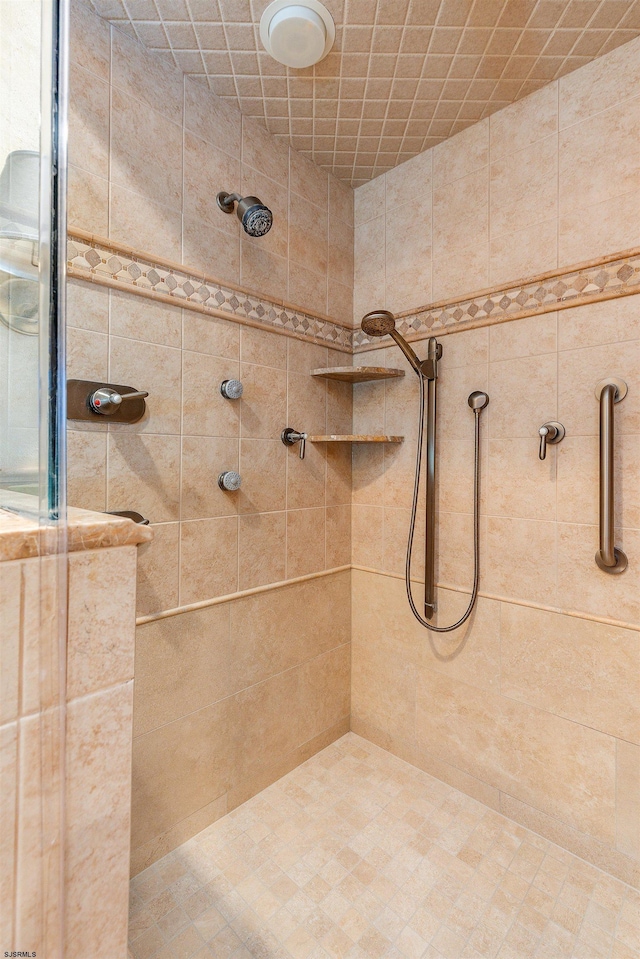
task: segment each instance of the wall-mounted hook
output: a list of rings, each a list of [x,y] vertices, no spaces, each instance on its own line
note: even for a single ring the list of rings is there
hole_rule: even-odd
[[[307,436],[307,433],[297,431],[291,428],[285,428],[281,434],[281,441],[287,446],[292,446],[300,442],[300,450],[299,455],[300,459],[304,459],[305,455],[305,448]]]
[[[539,430],[540,441],[539,454],[539,459],[543,461],[546,457],[546,452],[547,444],[551,445],[555,445],[560,442],[565,436],[565,429],[563,425],[555,421],[550,421],[541,426]]]

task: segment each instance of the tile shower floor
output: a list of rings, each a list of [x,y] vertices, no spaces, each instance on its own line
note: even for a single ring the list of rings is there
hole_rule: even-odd
[[[350,733],[134,878],[131,884],[130,955],[137,959],[323,959],[327,957],[417,959],[469,959],[482,957],[556,959],[563,957],[630,959],[640,957],[640,894],[564,850],[355,735]]]

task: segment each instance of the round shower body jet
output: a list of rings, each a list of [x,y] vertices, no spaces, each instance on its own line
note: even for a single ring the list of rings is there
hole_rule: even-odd
[[[222,191],[217,194],[217,204],[224,213],[230,214],[234,212],[234,207],[237,203],[236,213],[245,231],[249,236],[258,237],[265,235],[271,229],[273,222],[273,215],[270,209],[256,196],[241,197],[239,194]]]

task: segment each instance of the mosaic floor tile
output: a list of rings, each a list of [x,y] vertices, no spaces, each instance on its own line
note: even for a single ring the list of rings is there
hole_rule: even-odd
[[[640,959],[640,893],[476,801],[350,733],[131,880],[130,958],[138,959],[530,959]]]

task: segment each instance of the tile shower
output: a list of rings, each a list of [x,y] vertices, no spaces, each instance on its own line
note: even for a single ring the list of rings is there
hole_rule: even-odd
[[[632,40],[353,190],[236,109],[76,0],[71,8],[67,328],[67,375],[149,391],[144,419],[130,425],[68,421],[68,505],[91,512],[136,510],[151,522],[128,541],[123,526],[70,548],[68,719],[69,823],[66,958],[129,959],[456,957],[635,957],[640,955],[640,443],[640,331],[637,306],[640,287],[640,39]],[[425,632],[410,615],[403,583],[418,424],[417,383],[398,347],[365,336],[359,319],[373,309],[389,309],[421,357],[431,334],[443,347],[438,386],[437,623],[454,620],[468,603],[473,571],[473,423],[466,396],[479,388],[491,397],[481,428],[480,595],[467,625],[444,637]],[[622,376],[630,392],[616,412],[616,543],[631,559],[624,576],[604,576],[592,559],[598,545],[598,380]],[[215,206],[218,190],[258,195],[274,213],[274,229],[255,240]],[[307,442],[304,460],[279,440],[285,426],[313,434],[402,436],[402,444]],[[354,384],[311,375],[313,371],[354,365],[401,370],[404,376]],[[32,558],[4,563],[2,610],[28,589]],[[567,437],[538,459],[539,427],[558,419]],[[413,571],[415,596],[422,589],[425,512],[420,508]],[[222,470],[238,470],[243,486],[231,494],[216,484]],[[234,377],[244,385],[241,401],[222,398],[219,384]],[[28,646],[28,624],[14,609],[16,649]],[[81,799],[101,791],[107,778],[111,789],[94,808]],[[128,929],[125,900],[127,863],[131,876]]]

